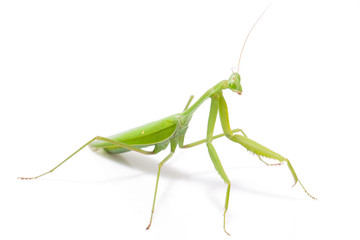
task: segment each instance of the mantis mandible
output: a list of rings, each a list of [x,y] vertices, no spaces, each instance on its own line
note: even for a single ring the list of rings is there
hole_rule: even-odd
[[[190,106],[192,100],[194,96],[191,96],[182,112],[164,118],[124,132],[108,137],[97,136],[86,143],[59,164],[49,171],[35,177],[29,178],[22,177],[19,179],[36,179],[52,172],[87,146],[90,146],[93,150],[100,149],[112,154],[117,154],[132,151],[142,154],[149,155],[156,154],[165,149],[170,145],[170,153],[159,163],[158,168],[150,219],[149,223],[146,229],[150,228],[152,222],[156,199],[160,174],[162,167],[173,155],[177,147],[186,149],[205,143],[208,149],[209,154],[215,168],[227,186],[223,219],[223,228],[226,234],[230,235],[226,230],[225,225],[226,213],[228,208],[231,183],[224,170],[217,153],[211,141],[224,136],[232,141],[241,145],[249,151],[253,153],[263,162],[267,165],[279,165],[283,162],[286,163],[295,181],[294,185],[298,182],[306,193],[312,198],[317,199],[309,194],[299,179],[293,167],[288,159],[249,138],[241,129],[231,129],[230,127],[227,104],[223,95],[223,90],[228,89],[240,95],[242,94],[242,87],[240,83],[241,79],[239,73],[240,60],[247,40],[250,34],[267,9],[265,9],[250,30],[243,44],[240,55],[238,65],[237,72],[233,72],[229,78],[220,82],[205,92],[194,104]],[[211,106],[208,121],[206,138],[189,144],[184,144],[184,139],[190,122],[194,113],[207,99],[211,99]],[[213,135],[217,115],[219,115],[223,133],[218,135]],[[277,164],[268,164],[260,157],[266,157],[281,162]],[[150,146],[155,146],[151,152],[143,149]]]

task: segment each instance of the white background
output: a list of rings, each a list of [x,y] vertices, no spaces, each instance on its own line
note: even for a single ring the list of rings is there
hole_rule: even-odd
[[[230,239],[222,230],[222,218],[226,187],[212,165],[205,145],[187,150],[178,149],[174,157],[163,167],[153,225],[149,231],[145,231],[150,215],[158,162],[165,157],[168,151],[149,157],[134,153],[103,157],[87,148],[53,173],[33,181],[16,180],[18,176],[31,177],[49,170],[95,135],[107,136],[181,111],[192,93],[196,98],[219,81],[228,78],[237,61],[244,38],[269,1],[124,1],[1,1],[0,6],[0,96],[1,111],[0,204],[0,239]],[[293,180],[286,166],[267,167],[239,145],[226,139],[218,140],[214,144],[232,184],[226,227],[234,239],[360,239],[359,226],[360,207],[359,184],[359,124],[360,2],[346,1],[275,1],[256,27],[247,44],[240,68],[243,90],[242,96],[225,91],[232,128],[243,128],[248,136],[290,159],[304,187],[319,200],[310,199],[298,184],[292,189]],[[209,102],[206,102],[193,117],[186,140],[190,142],[205,137]],[[218,123],[215,133],[222,132]]]

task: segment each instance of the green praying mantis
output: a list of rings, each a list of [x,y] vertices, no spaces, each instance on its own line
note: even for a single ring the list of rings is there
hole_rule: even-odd
[[[293,167],[288,159],[264,146],[247,137],[243,130],[239,129],[231,129],[229,120],[227,104],[223,95],[223,91],[228,89],[235,93],[242,95],[241,79],[239,73],[240,60],[247,40],[250,34],[266,10],[265,10],[256,21],[249,32],[243,44],[239,59],[237,72],[233,72],[229,78],[220,82],[205,92],[194,104],[190,106],[194,96],[191,96],[182,112],[164,118],[124,132],[108,137],[97,136],[86,143],[64,160],[52,169],[36,177],[28,178],[21,177],[20,179],[36,179],[52,172],[88,145],[94,150],[101,149],[111,154],[118,154],[130,151],[133,151],[141,154],[150,155],[156,154],[165,149],[170,145],[170,153],[159,163],[151,212],[150,221],[146,229],[150,228],[153,217],[159,181],[160,173],[163,166],[174,154],[177,147],[186,149],[200,145],[205,143],[208,149],[209,154],[215,168],[227,186],[223,219],[223,228],[226,234],[230,235],[225,228],[226,213],[228,208],[231,183],[223,168],[218,155],[211,141],[224,136],[230,140],[241,145],[249,151],[253,153],[263,162],[267,165],[279,165],[282,163],[286,163],[295,181],[294,185],[298,182],[304,190],[311,198],[316,199],[308,192],[300,181]],[[190,122],[195,111],[209,98],[211,99],[210,111],[208,121],[206,138],[189,144],[184,144],[184,139]],[[214,127],[218,115],[219,115],[223,133],[214,136]],[[276,164],[268,164],[261,157],[266,157],[281,162]],[[150,146],[154,147],[152,151],[142,149]]]

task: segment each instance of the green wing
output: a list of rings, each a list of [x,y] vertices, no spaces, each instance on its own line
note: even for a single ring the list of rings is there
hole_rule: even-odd
[[[154,145],[165,141],[169,139],[174,133],[177,127],[177,115],[171,115],[171,116],[143,125],[124,132],[113,135],[107,138],[126,144],[134,146],[145,147]],[[89,145],[92,147],[101,148],[113,153],[119,153],[128,151],[110,143],[102,141],[95,141]]]

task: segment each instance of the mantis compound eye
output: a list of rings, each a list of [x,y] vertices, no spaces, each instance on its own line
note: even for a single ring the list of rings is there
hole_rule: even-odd
[[[236,84],[234,83],[230,83],[229,86],[229,88],[233,90],[236,89]]]

